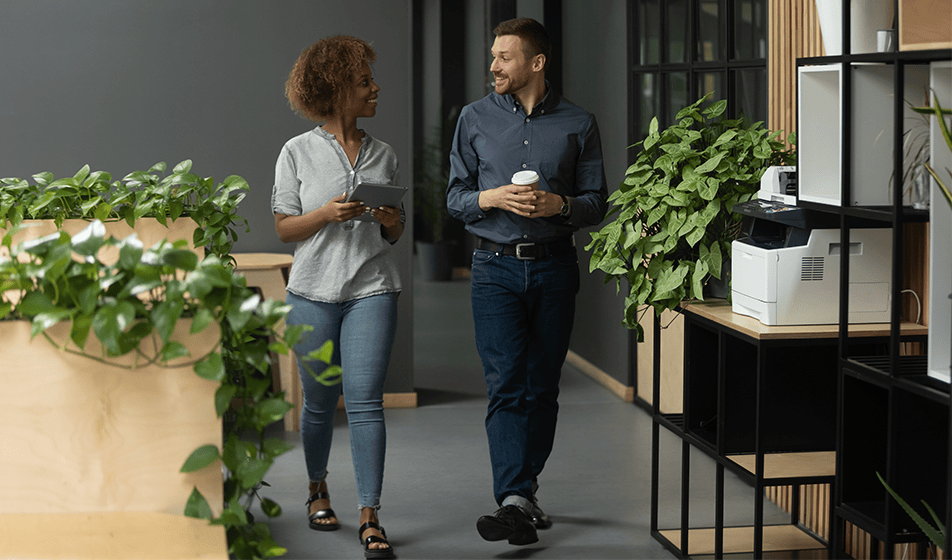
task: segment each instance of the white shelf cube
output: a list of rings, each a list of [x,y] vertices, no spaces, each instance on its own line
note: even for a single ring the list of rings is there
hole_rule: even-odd
[[[950,379],[950,364],[952,360],[952,302],[948,299],[952,289],[952,210],[933,180],[930,210],[930,246],[928,363],[929,375],[948,383]],[[952,169],[952,155],[933,117],[930,144],[932,166],[948,186],[952,187],[952,178],[947,170]],[[947,61],[933,63],[931,69],[931,88],[944,108],[952,108],[952,63]]]
[[[798,73],[798,188],[800,200],[840,207],[842,199],[841,179],[843,114],[841,105],[843,82],[843,64],[799,67]],[[893,142],[894,118],[893,86],[894,66],[879,64],[855,64],[850,67],[853,83],[851,98],[852,121],[851,132],[851,195],[849,203],[854,206],[887,206],[892,204]],[[921,105],[929,80],[929,67],[923,66],[905,66],[905,97],[910,103]],[[920,145],[927,135],[924,121],[906,105],[903,121],[910,137],[918,136]],[[908,192],[904,199],[907,204],[911,202]],[[917,132],[914,127],[924,127]]]

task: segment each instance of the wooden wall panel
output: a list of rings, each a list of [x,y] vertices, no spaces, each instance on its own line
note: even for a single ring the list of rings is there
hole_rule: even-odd
[[[899,0],[899,50],[911,50],[952,48],[952,12],[949,8],[949,0]]]
[[[785,130],[784,138],[789,133],[796,131],[796,58],[820,56],[824,53],[814,0],[770,0],[768,51],[768,127],[772,130]]]

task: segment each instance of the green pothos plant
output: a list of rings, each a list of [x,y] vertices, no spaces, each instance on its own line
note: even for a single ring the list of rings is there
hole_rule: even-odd
[[[132,227],[142,217],[153,217],[163,225],[184,216],[193,219],[198,226],[192,243],[220,256],[229,255],[241,227],[250,232],[247,220],[238,214],[238,206],[250,189],[247,183],[241,176],[231,175],[218,184],[212,177],[202,177],[192,172],[192,160],[184,160],[173,167],[166,176],[166,162],[158,162],[146,171],[133,171],[117,181],[106,171],[91,171],[87,164],[73,176],[57,179],[49,172],[35,173],[30,180],[19,178],[0,178],[0,228],[14,227],[26,219],[53,219],[59,228],[66,219],[100,220],[104,222],[124,220]]]
[[[61,232],[12,247],[12,229],[2,240],[11,257],[0,261],[0,319],[30,320],[32,337],[43,336],[60,349],[110,363],[112,358],[135,352],[141,364],[165,365],[171,360],[188,358],[198,376],[221,383],[215,394],[215,409],[225,424],[223,447],[209,445],[197,448],[183,464],[183,473],[205,468],[220,458],[225,466],[224,509],[216,519],[206,499],[195,489],[185,506],[185,514],[224,526],[231,555],[241,558],[265,558],[281,555],[286,551],[273,540],[267,523],[254,521],[249,511],[256,498],[267,517],[281,515],[279,504],[259,494],[267,484],[262,480],[275,459],[292,447],[279,439],[265,437],[265,427],[283,418],[291,407],[282,394],[273,392],[266,374],[271,364],[271,353],[287,353],[310,327],[294,326],[278,329],[291,307],[275,300],[263,300],[214,253],[201,260],[180,241],[145,249],[135,236],[120,240],[105,237],[105,227],[97,219],[75,237]],[[222,334],[218,345],[204,356],[189,356],[186,347],[171,338],[178,320],[190,317],[194,334],[216,323]],[[70,323],[69,340],[57,343],[45,331],[61,321]],[[106,246],[118,248],[119,259],[113,264],[103,264],[96,255]],[[106,355],[89,355],[83,350],[89,335],[99,339]],[[328,344],[304,358],[329,363],[333,347]],[[316,378],[324,384],[338,382],[340,369],[332,365]]]
[[[652,307],[658,315],[687,299],[704,299],[704,285],[712,278],[721,279],[723,262],[730,257],[731,243],[739,234],[742,218],[732,212],[733,205],[751,199],[759,188],[760,179],[768,166],[794,164],[796,155],[779,140],[780,131],[772,133],[762,127],[764,123],[725,118],[726,101],[718,101],[703,109],[701,105],[709,98],[710,93],[677,113],[675,125],[660,131],[657,117],[650,121],[648,138],[633,145],[642,148],[620,186],[609,198],[612,205],[605,218],[615,217],[598,231],[591,234],[592,240],[585,250],[591,250],[590,271],[600,270],[605,273],[605,283],[615,280],[619,291],[622,279],[628,283],[629,293],[625,301],[624,326],[636,331],[639,341],[643,340],[643,329],[639,323],[640,313]],[[788,141],[795,144],[795,135],[789,135]]]

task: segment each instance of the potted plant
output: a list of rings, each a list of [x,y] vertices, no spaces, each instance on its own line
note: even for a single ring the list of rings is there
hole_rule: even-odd
[[[638,311],[645,306],[653,307],[658,316],[687,299],[704,299],[705,286],[713,279],[724,279],[732,242],[739,232],[742,218],[731,211],[735,204],[749,200],[758,190],[761,177],[768,166],[793,164],[795,156],[778,138],[781,133],[765,130],[761,122],[749,123],[744,119],[727,119],[724,115],[727,101],[719,101],[701,110],[701,105],[709,98],[709,94],[677,113],[675,124],[661,132],[656,117],[650,122],[648,138],[635,144],[642,147],[634,164],[629,167],[619,189],[610,196],[611,207],[607,216],[616,216],[597,232],[592,233],[590,271],[603,270],[607,282],[614,278],[619,288],[622,278],[629,282],[629,294],[625,301],[624,325],[637,332],[638,340],[643,340],[643,330],[638,321]],[[796,142],[792,134],[788,141]]]
[[[94,374],[102,365],[137,370],[147,367],[169,368],[190,365],[197,376],[218,385],[213,394],[215,415],[225,420],[223,444],[202,444],[184,462],[181,469],[186,474],[225,466],[224,488],[212,492],[215,500],[211,505],[197,486],[182,506],[187,516],[210,519],[212,524],[224,526],[230,553],[241,558],[264,558],[284,553],[271,537],[267,523],[255,522],[248,511],[264,484],[263,479],[275,458],[291,448],[281,440],[264,436],[265,427],[281,419],[291,406],[281,395],[272,392],[266,375],[272,352],[286,353],[307,329],[299,327],[278,328],[290,308],[282,302],[263,301],[213,253],[201,259],[182,242],[162,243],[147,250],[135,236],[120,240],[106,236],[104,224],[95,220],[73,237],[62,231],[18,245],[11,244],[16,228],[4,235],[2,243],[11,258],[0,259],[0,327],[29,328],[31,344],[53,344],[62,355],[82,357]],[[211,345],[196,355],[189,350],[185,339],[210,331],[214,334]],[[281,514],[280,506],[268,498],[260,497],[261,508],[269,518]],[[114,248],[119,257],[108,265],[97,257],[103,248]],[[327,346],[307,358],[329,362],[331,347]],[[322,382],[333,383],[340,370],[332,367],[319,377]],[[38,367],[34,375],[42,375],[46,368]]]
[[[428,141],[421,148],[416,159],[416,176],[414,192],[415,236],[415,246],[422,276],[425,280],[438,281],[450,280],[452,273],[451,257],[452,246],[445,238],[445,229],[449,220],[449,215],[446,209],[446,190],[449,178],[447,166],[448,152],[440,127],[435,127]]]
[[[112,236],[123,238],[135,230],[141,240],[149,246],[161,239],[186,239],[196,248],[205,249],[227,260],[237,235],[236,228],[242,225],[249,232],[248,221],[237,213],[238,206],[249,189],[247,182],[235,174],[217,184],[212,177],[203,178],[191,172],[192,160],[185,160],[173,167],[171,173],[165,175],[167,167],[163,161],[144,171],[133,171],[115,182],[110,173],[102,171],[91,172],[87,164],[73,176],[56,179],[49,171],[32,175],[33,182],[19,178],[0,179],[0,228],[7,229],[26,223],[34,226],[22,232],[14,242],[45,235],[61,229],[73,234],[84,228],[88,222],[97,219],[105,223]],[[178,221],[181,216],[191,220]]]

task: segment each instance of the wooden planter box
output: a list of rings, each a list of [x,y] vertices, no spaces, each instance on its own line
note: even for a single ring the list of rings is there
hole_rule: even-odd
[[[30,323],[25,321],[0,321],[0,442],[0,470],[11,483],[0,496],[0,558],[228,558],[223,527],[209,526],[207,521],[183,517],[184,505],[195,486],[204,494],[216,516],[222,512],[223,480],[220,462],[194,473],[180,473],[181,466],[194,449],[206,444],[222,446],[222,425],[214,409],[214,394],[219,384],[198,377],[190,365],[175,367],[146,366],[130,370],[59,350],[41,336],[30,340]],[[221,337],[214,324],[198,335],[189,335],[190,320],[178,323],[174,338],[187,346],[194,357],[206,354]],[[48,330],[55,341],[67,340],[70,325],[61,323]],[[98,341],[91,335],[85,351],[97,355],[103,353]],[[115,359],[129,366],[136,361],[130,356]]]

